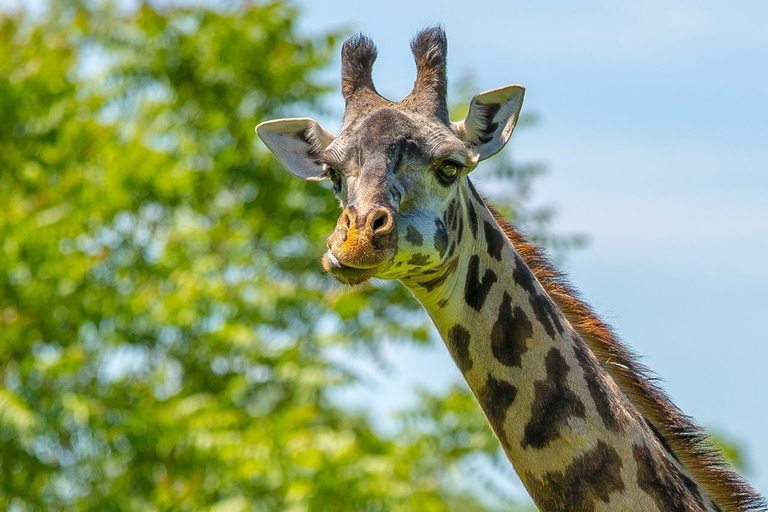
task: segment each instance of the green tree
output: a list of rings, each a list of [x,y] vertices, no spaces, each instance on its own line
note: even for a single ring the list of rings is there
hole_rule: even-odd
[[[408,414],[396,439],[379,434],[366,417],[340,408],[327,398],[329,390],[360,378],[329,362],[328,347],[373,350],[381,337],[422,344],[430,333],[428,321],[402,287],[391,283],[355,290],[340,289],[321,274],[318,262],[324,237],[333,228],[336,206],[328,189],[290,178],[257,142],[253,129],[259,120],[316,109],[329,88],[317,76],[339,44],[336,33],[309,39],[296,32],[296,11],[279,3],[245,3],[226,11],[199,7],[158,9],[146,4],[125,13],[105,4],[55,1],[44,15],[10,14],[0,19],[0,411],[0,508],[11,510],[407,511],[489,510],[470,494],[451,491],[447,474],[471,453],[498,454],[498,446],[464,388],[444,397],[424,397],[422,408]],[[536,173],[511,171],[508,164],[499,168],[499,177],[522,191]]]

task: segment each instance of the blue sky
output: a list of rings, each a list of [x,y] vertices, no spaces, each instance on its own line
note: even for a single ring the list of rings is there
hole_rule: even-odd
[[[527,87],[524,110],[541,118],[537,126],[515,134],[511,149],[516,159],[546,162],[550,173],[535,184],[534,203],[557,206],[556,230],[589,235],[590,246],[569,255],[565,264],[572,281],[664,381],[675,402],[704,425],[745,443],[752,466],[749,478],[761,492],[768,493],[768,402],[766,381],[768,298],[768,75],[768,3],[756,1],[536,2],[420,2],[393,0],[384,3],[303,0],[302,28],[312,34],[339,27],[363,31],[374,39],[380,51],[373,75],[382,94],[396,100],[409,93],[415,73],[407,42],[420,27],[437,22],[444,24],[449,37],[449,78],[455,81],[466,72],[474,75],[479,91],[517,82]],[[350,403],[374,403],[373,413],[385,418],[388,411],[408,402],[414,385],[438,390],[462,378],[443,347],[427,349],[386,348],[396,372],[386,375],[373,373],[372,384],[345,397]],[[328,129],[337,130],[340,117],[323,117]],[[482,165],[472,175],[482,192],[484,183]]]

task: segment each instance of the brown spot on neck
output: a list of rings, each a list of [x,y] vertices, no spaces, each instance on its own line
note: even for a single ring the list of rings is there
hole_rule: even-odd
[[[595,403],[596,409],[605,427],[610,430],[616,432],[623,430],[631,420],[627,412],[623,409],[614,392],[608,388],[605,372],[578,335],[574,335],[572,338],[575,355],[583,372],[589,393]]]
[[[637,485],[652,498],[660,510],[665,511],[696,512],[705,512],[706,508],[696,484],[686,475],[670,460],[663,458],[661,463],[657,463],[650,449],[643,444],[633,446],[633,455],[637,465]]]
[[[448,331],[447,340],[450,352],[463,374],[469,371],[473,368],[473,362],[469,350],[470,340],[471,336],[469,331],[462,325],[456,324]]]
[[[508,449],[510,443],[506,435],[506,430],[504,424],[507,412],[517,396],[517,388],[509,382],[497,379],[493,375],[489,375],[484,385],[478,392],[478,399],[488,419],[491,426],[505,450]]]
[[[550,512],[595,512],[595,499],[606,504],[610,503],[612,493],[623,491],[625,487],[621,477],[622,462],[616,450],[603,441],[598,441],[596,447],[575,459],[561,471],[546,472],[540,480],[532,475],[525,475],[524,480],[539,510]]]
[[[522,367],[522,356],[527,350],[527,343],[533,335],[533,326],[524,311],[517,305],[513,311],[510,294],[505,291],[499,309],[498,317],[491,331],[491,347],[494,357],[505,366]]]
[[[523,448],[531,447],[535,449],[545,448],[552,441],[560,437],[560,429],[566,426],[570,418],[574,417],[585,418],[585,407],[576,394],[569,389],[566,378],[570,369],[560,351],[555,348],[551,348],[545,357],[546,379],[534,382],[534,399],[531,409],[531,418],[525,427],[524,436],[521,442]]]
[[[479,312],[484,304],[492,286],[497,282],[497,274],[490,269],[486,269],[481,280],[480,275],[480,260],[479,256],[475,254],[470,257],[465,284],[465,300],[468,306]]]

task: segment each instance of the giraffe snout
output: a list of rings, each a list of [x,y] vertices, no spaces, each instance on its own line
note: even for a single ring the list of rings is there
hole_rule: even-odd
[[[397,246],[397,237],[395,227],[395,213],[390,209],[383,206],[374,206],[362,212],[353,205],[344,209],[338,220],[335,230],[328,239],[328,248],[338,262],[345,266],[356,268],[371,268],[379,265],[384,261],[392,256]]]

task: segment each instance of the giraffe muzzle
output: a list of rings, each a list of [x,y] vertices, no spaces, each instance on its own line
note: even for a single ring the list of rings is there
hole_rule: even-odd
[[[335,230],[329,237],[327,243],[329,251],[324,255],[322,262],[325,269],[343,282],[361,282],[373,276],[384,263],[392,259],[397,249],[397,233],[395,227],[395,215],[391,209],[381,206],[375,206],[362,213],[353,205],[343,211],[338,220]]]

